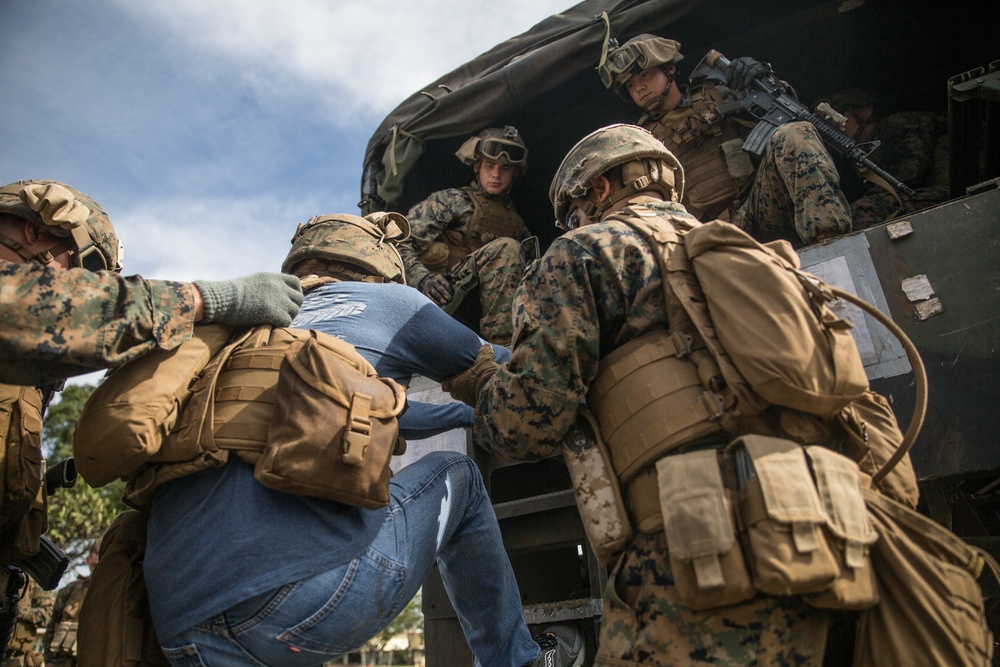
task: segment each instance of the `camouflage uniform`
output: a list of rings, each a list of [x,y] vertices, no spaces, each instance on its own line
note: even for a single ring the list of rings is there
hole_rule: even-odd
[[[77,644],[76,640],[78,619],[83,602],[91,583],[91,576],[83,576],[68,584],[59,591],[44,635],[43,642],[46,663],[50,663],[57,667],[72,667],[76,666]]]
[[[503,207],[518,230],[511,238],[495,238],[490,233],[470,242],[476,249],[447,269],[430,270],[419,258],[435,241],[445,241],[445,233],[451,231],[465,236],[473,218],[474,208],[473,195],[487,197],[475,181],[465,188],[452,188],[436,192],[410,210],[406,216],[410,224],[410,238],[397,245],[405,264],[407,284],[416,287],[429,273],[443,273],[455,289],[455,297],[443,308],[453,315],[466,295],[475,294],[476,287],[482,310],[478,333],[488,340],[503,344],[509,343],[511,332],[511,308],[513,295],[524,270],[518,243],[530,234],[506,193],[494,199]],[[464,322],[475,328],[475,322]]]
[[[606,221],[578,228],[556,239],[544,256],[529,269],[516,295],[513,351],[509,363],[501,366],[479,395],[474,432],[477,444],[515,459],[532,459],[556,454],[598,372],[599,361],[613,350],[656,328],[669,328],[661,276],[655,254],[643,237],[622,221]],[[717,665],[776,664],[819,665],[826,639],[827,613],[804,605],[800,600],[759,595],[746,603],[699,612],[683,607],[677,602],[662,533],[638,534],[625,551],[604,592],[604,614],[596,665]],[[664,225],[672,218],[692,218],[681,205],[639,196],[630,201],[646,203],[662,213]]]
[[[728,207],[730,220],[762,242],[783,238],[798,246],[851,231],[851,216],[846,199],[841,191],[837,169],[814,127],[808,122],[796,122],[781,126],[774,132],[750,183],[736,183],[733,200],[720,203],[724,212]],[[689,189],[698,188],[696,172],[689,167],[684,144],[671,138],[664,130],[664,122],[672,126],[694,113],[688,103],[691,97],[688,93],[677,109],[663,116],[641,118],[638,124],[656,134],[668,149],[677,155],[688,172]],[[720,118],[723,137],[728,132],[746,134],[731,118]],[[702,159],[718,162],[717,170],[727,169],[721,151],[714,150],[701,155]],[[705,222],[721,215],[722,210],[698,216]]]
[[[871,157],[879,166],[915,190],[914,196],[899,192],[900,202],[881,186],[871,185],[864,195],[852,202],[851,207],[855,228],[862,229],[947,200],[949,196],[946,160],[938,156],[935,149],[945,133],[944,119],[932,112],[897,112],[876,122],[869,141],[878,140],[882,144]]]
[[[3,667],[40,667],[44,665],[42,650],[42,641],[39,634],[48,622],[53,610],[54,594],[44,590],[35,582],[30,580],[28,594],[20,601],[17,628],[10,642],[7,656],[3,663]]]
[[[76,269],[67,271],[38,265],[0,261],[0,382],[37,386],[94,370],[120,365],[155,348],[171,349],[190,337],[193,330],[195,307],[193,288],[185,283],[120,276],[111,272],[94,273]]]

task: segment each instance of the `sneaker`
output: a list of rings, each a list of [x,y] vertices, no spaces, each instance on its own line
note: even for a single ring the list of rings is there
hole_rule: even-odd
[[[528,667],[580,667],[583,663],[585,656],[585,645],[583,632],[577,624],[559,624],[550,626],[534,638],[541,648],[539,656]]]

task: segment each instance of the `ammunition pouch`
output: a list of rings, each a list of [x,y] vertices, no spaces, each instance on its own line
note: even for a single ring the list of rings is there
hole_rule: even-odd
[[[635,476],[625,487],[633,524],[642,532],[664,531],[679,601],[692,609],[706,609],[738,603],[760,593],[779,596],[799,595],[812,606],[833,609],[866,610],[879,602],[869,550],[877,537],[866,512],[862,495],[862,475],[852,460],[821,446],[804,447],[789,440],[748,434],[726,446],[667,455]]]

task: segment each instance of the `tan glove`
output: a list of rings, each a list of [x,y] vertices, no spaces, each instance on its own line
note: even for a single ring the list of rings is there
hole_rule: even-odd
[[[43,184],[39,183],[25,186],[18,194],[20,199],[32,209],[40,214],[42,220],[47,226],[68,231],[84,223],[89,216],[90,212],[87,206],[75,198],[72,192],[57,184]]]
[[[481,390],[485,383],[496,373],[500,366],[495,362],[493,348],[488,344],[484,344],[480,349],[473,365],[461,373],[442,380],[442,389],[450,393],[452,397],[475,408]]]

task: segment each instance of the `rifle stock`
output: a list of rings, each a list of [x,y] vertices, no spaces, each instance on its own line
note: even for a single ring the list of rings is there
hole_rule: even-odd
[[[744,150],[756,157],[761,157],[771,136],[781,125],[796,121],[807,121],[814,126],[822,139],[829,147],[852,162],[858,169],[868,169],[897,190],[913,196],[914,191],[907,185],[876,165],[869,157],[881,144],[877,141],[859,144],[842,132],[838,126],[812,111],[786,92],[784,85],[768,70],[767,74],[755,80],[740,101],[715,107],[719,116],[730,115],[738,109],[756,118],[758,122],[746,139],[743,146]],[[702,63],[724,73],[729,72],[732,62],[716,50],[707,53]]]

